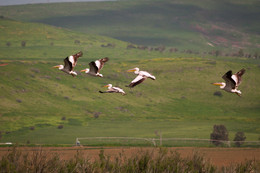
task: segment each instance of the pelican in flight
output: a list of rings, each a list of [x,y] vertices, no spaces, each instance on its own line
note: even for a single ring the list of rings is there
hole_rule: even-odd
[[[120,94],[125,95],[127,94],[123,91],[124,90],[118,87],[113,87],[112,84],[108,84],[108,85],[103,86],[108,88],[108,90],[106,91],[98,91],[101,93],[122,93]]]
[[[132,88],[141,83],[148,78],[149,78],[153,80],[157,79],[154,77],[156,76],[154,76],[149,73],[145,71],[139,71],[139,68],[136,67],[136,68],[128,70],[127,72],[133,72],[138,75],[129,85],[126,86]]]
[[[110,59],[107,57],[94,61],[90,62],[89,65],[90,68],[87,68],[83,70],[80,71],[83,72],[84,72],[93,76],[103,77],[102,73],[101,75],[100,72],[100,71],[103,67],[105,63],[106,62]]]
[[[241,84],[242,80],[242,76],[245,72],[245,69],[241,69],[240,71],[232,75],[232,71],[231,70],[224,74],[222,77],[225,81],[227,83],[222,82],[216,83],[211,83],[214,85],[220,86],[220,88],[228,92],[234,93],[238,95],[239,96],[241,96],[242,92],[239,90],[238,91],[238,86]]]
[[[71,74],[73,77],[77,75],[78,74],[74,71],[73,70],[76,65],[78,58],[82,56],[83,54],[81,50],[80,52],[79,52],[75,54],[65,58],[64,61],[64,65],[57,65],[53,67],[56,68],[57,68],[62,71],[68,74]]]

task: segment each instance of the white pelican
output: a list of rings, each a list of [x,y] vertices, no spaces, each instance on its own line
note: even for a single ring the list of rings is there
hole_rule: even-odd
[[[132,88],[141,83],[148,78],[149,78],[153,80],[157,79],[154,77],[156,76],[154,76],[149,73],[145,71],[139,71],[139,68],[136,67],[136,68],[128,70],[127,72],[133,72],[138,75],[129,85],[126,86]]]
[[[80,71],[83,72],[84,72],[93,76],[104,77],[102,76],[104,75],[100,74],[100,71],[103,67],[105,63],[106,62],[110,59],[107,57],[101,59],[94,61],[93,61],[89,63],[90,68],[91,69],[87,68],[83,70]]]
[[[72,55],[70,56],[65,58],[64,61],[64,66],[62,65],[57,65],[53,67],[56,68],[60,68],[58,69],[68,74],[71,74],[73,77],[77,75],[78,74],[74,71],[73,70],[76,65],[77,61],[77,59],[83,55],[83,54],[81,51],[77,53],[78,54]]]
[[[242,76],[245,72],[245,69],[241,69],[240,71],[233,75],[232,76],[232,72],[231,70],[224,74],[222,77],[225,81],[227,83],[222,82],[216,83],[211,83],[214,85],[220,86],[220,88],[228,92],[235,93],[239,96],[241,96],[242,93],[239,89],[238,91],[238,86],[240,85],[242,80]]]
[[[118,87],[112,87],[112,84],[107,84],[109,85],[105,85],[104,87],[108,87],[108,90],[106,91],[98,91],[101,93],[122,93],[120,94],[125,95],[127,94],[123,91],[124,90]]]

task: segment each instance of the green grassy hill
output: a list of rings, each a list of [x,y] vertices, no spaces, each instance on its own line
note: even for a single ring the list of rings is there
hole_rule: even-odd
[[[213,50],[221,50],[226,53],[235,52],[241,48],[251,53],[259,52],[259,46],[260,40],[259,33],[260,27],[259,23],[260,17],[260,3],[256,0],[243,1],[231,0],[221,0],[217,1],[205,0],[194,1],[188,0],[181,1],[175,0],[159,0],[146,0],[136,1],[127,1],[96,2],[76,3],[43,4],[0,7],[0,15],[19,20],[44,23],[56,26],[63,27],[89,34],[97,34],[111,37],[141,45],[157,46],[162,45],[170,47],[175,47],[182,50],[188,50],[206,52]]]
[[[241,58],[215,57],[201,57],[197,55],[171,53],[167,51],[163,52],[134,49],[126,49],[128,43],[106,37],[96,35],[92,36],[71,31],[35,23],[26,23],[9,20],[0,19],[0,35],[1,39],[0,48],[0,63],[8,63],[8,66],[0,66],[0,129],[2,137],[0,142],[9,142],[51,144],[73,144],[76,137],[107,136],[156,137],[155,132],[161,130],[163,137],[196,138],[208,138],[215,124],[224,124],[229,131],[231,141],[237,131],[244,131],[248,140],[258,140],[260,131],[259,127],[260,99],[260,75],[259,60]],[[103,78],[96,78],[81,74],[74,78],[52,67],[58,64],[62,64],[65,57],[82,49],[84,55],[80,58],[75,70],[78,72],[86,67],[90,61],[107,56],[111,59],[102,70]],[[246,73],[240,88],[243,93],[242,97],[221,91],[222,96],[214,96],[214,92],[220,90],[209,83],[222,81],[221,76],[230,69],[235,72],[246,67]],[[156,81],[146,80],[143,84],[131,89],[124,87],[135,78],[134,74],[125,72],[129,69],[137,66],[142,70],[146,70],[156,76]],[[124,96],[118,94],[100,94],[98,90],[104,90],[103,86],[109,83],[122,87],[128,95]],[[21,46],[22,40],[26,40],[26,47]],[[102,46],[110,43],[116,45],[111,47]],[[75,40],[79,40],[81,44],[75,44]],[[58,129],[59,125],[63,125],[63,129]],[[5,44],[10,41],[10,46]]]

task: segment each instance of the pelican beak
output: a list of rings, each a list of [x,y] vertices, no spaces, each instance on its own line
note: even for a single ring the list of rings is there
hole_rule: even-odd
[[[53,68],[59,68],[59,65],[55,65],[57,66],[53,66]]]
[[[127,70],[127,72],[133,72],[137,70],[134,69],[131,69]]]
[[[108,87],[110,85],[106,85],[103,87]]]
[[[218,86],[222,86],[222,84],[220,83],[211,83],[214,85]]]
[[[79,71],[81,72],[85,72],[87,70],[85,69],[83,70]]]

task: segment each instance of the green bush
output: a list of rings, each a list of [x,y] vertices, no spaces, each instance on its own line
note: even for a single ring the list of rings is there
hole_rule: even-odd
[[[225,126],[223,125],[214,125],[213,127],[213,131],[210,136],[211,141],[212,140],[211,142],[217,146],[219,146],[219,145],[223,144],[223,141],[227,141],[229,140],[228,136],[228,132]]]
[[[237,132],[235,136],[234,141],[236,146],[239,147],[243,144],[246,138],[246,137],[243,132]]]

